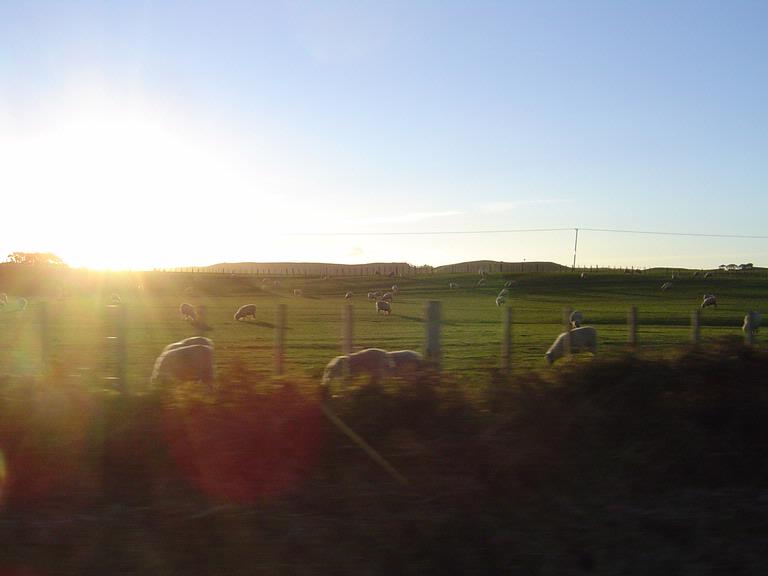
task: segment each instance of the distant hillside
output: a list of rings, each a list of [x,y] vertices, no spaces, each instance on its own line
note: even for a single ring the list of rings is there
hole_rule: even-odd
[[[179,269],[183,271],[204,271],[224,273],[245,273],[271,275],[344,276],[359,276],[382,275],[405,276],[423,273],[474,273],[484,270],[489,273],[534,272],[553,272],[567,270],[567,267],[551,262],[510,262],[481,260],[479,261],[465,262],[435,267],[426,266],[418,267],[402,262],[350,264],[291,262],[277,262],[265,263],[251,262],[221,263],[201,268]]]
[[[383,275],[404,276],[414,274],[423,269],[403,262],[377,263],[372,263],[348,265],[343,264],[307,262],[270,262],[266,263],[250,262],[239,262],[235,263],[221,263],[194,270],[201,271],[232,273],[244,273],[270,275],[342,276],[347,275],[354,276]]]
[[[555,272],[568,270],[569,268],[565,266],[551,262],[511,262],[484,260],[479,260],[446,265],[437,267],[433,270],[437,273],[476,273],[482,270],[488,273],[538,272]]]

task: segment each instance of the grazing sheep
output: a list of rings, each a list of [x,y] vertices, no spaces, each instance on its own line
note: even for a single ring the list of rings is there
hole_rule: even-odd
[[[347,293],[346,291],[344,298],[347,299],[351,299],[353,296],[353,292],[349,291]]]
[[[115,293],[114,292],[111,296],[111,304],[120,304],[121,302],[121,298],[119,294]]]
[[[506,298],[504,296],[500,295],[496,297],[495,302],[496,306],[499,307],[503,306],[506,302]]]
[[[303,296],[303,292],[302,289],[298,288],[297,288],[293,290],[293,295],[298,297]]]
[[[590,326],[585,326],[570,329],[571,352],[589,351],[596,355],[597,347],[597,336],[595,328]],[[564,355],[565,351],[565,345],[566,333],[564,332],[558,336],[553,344],[545,354],[549,364],[553,363]]]
[[[583,320],[583,315],[580,311],[576,310],[570,314],[569,320],[572,328],[579,328]]]
[[[370,375],[372,384],[378,382],[388,372],[393,369],[393,361],[388,355],[386,351],[376,348],[369,348],[347,355],[337,356],[327,364],[323,374],[322,385],[328,386],[333,379],[339,378],[347,374],[352,378],[363,375]]]
[[[381,296],[381,300],[384,301],[391,302],[393,299],[393,294],[390,292],[386,292]]]
[[[459,287],[459,285],[458,284],[454,282],[450,282],[449,285],[449,289],[458,289]]]
[[[240,306],[234,315],[234,320],[238,321],[243,320],[250,316],[255,320],[256,318],[256,304],[247,304]]]
[[[419,372],[424,367],[424,360],[421,354],[412,350],[400,350],[386,353],[389,361],[389,373],[394,376],[403,377],[411,376]]]
[[[669,281],[666,282],[661,285],[661,289],[662,291],[666,291],[673,287],[673,283]]]
[[[389,302],[385,301],[381,300],[383,301],[377,301],[376,304],[376,309],[377,315],[379,312],[383,312],[387,315],[391,315],[391,306]]]
[[[181,316],[185,320],[189,321],[193,321],[196,319],[196,315],[194,307],[190,304],[186,303],[182,303],[179,308]]]
[[[17,310],[18,312],[22,312],[26,310],[28,303],[29,302],[23,297],[18,299],[17,304]]]
[[[213,358],[213,347],[202,344],[194,344],[185,346],[166,348],[156,360],[151,377],[151,383],[156,384],[171,380],[190,381],[199,381],[211,385],[214,379]],[[178,342],[168,346],[172,346],[183,343]]]
[[[202,345],[207,346],[213,348],[214,346],[213,341],[207,337],[199,336],[193,336],[180,341],[169,344],[163,349],[163,352],[174,349],[188,346],[197,345]]]
[[[755,311],[750,311],[745,315],[743,324],[742,329],[745,333],[749,329],[751,330],[751,334],[753,335],[757,334],[761,323],[762,317],[760,313]]]
[[[701,309],[712,306],[717,307],[717,303],[716,296],[711,294],[705,294],[702,301],[701,305]]]

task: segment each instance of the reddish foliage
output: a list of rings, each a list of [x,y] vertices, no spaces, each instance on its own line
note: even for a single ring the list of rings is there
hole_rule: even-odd
[[[319,404],[288,387],[271,394],[251,394],[232,403],[209,404],[202,401],[191,400],[167,410],[165,416],[165,430],[171,454],[184,475],[207,495],[222,498],[239,503],[255,503],[279,496],[297,487],[308,475],[319,456],[326,436],[326,425]]]

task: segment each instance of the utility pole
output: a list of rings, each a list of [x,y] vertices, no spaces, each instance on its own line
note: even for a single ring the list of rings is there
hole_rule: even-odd
[[[574,250],[573,263],[572,268],[575,269],[577,252],[578,237],[579,229],[575,227],[575,237]]]

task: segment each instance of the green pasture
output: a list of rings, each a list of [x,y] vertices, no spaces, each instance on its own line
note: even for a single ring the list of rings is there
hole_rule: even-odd
[[[116,373],[113,334],[115,308],[108,308],[112,291],[120,294],[126,317],[126,372],[130,388],[139,390],[146,386],[156,357],[166,344],[199,333],[179,315],[180,302],[206,306],[208,324],[214,329],[205,334],[214,340],[216,369],[220,371],[238,365],[267,375],[273,371],[276,311],[279,304],[287,305],[286,373],[317,379],[329,359],[341,352],[342,310],[347,302],[354,308],[354,347],[378,347],[390,350],[423,348],[425,304],[432,299],[442,302],[442,351],[444,368],[459,377],[473,378],[498,365],[502,330],[502,311],[493,301],[507,280],[514,280],[507,303],[513,310],[513,363],[516,369],[547,369],[544,353],[561,330],[563,307],[582,310],[586,324],[598,328],[600,354],[624,350],[627,342],[627,316],[630,305],[638,306],[640,348],[659,353],[690,341],[691,313],[698,308],[704,293],[715,293],[719,306],[701,311],[702,342],[728,335],[740,336],[743,316],[747,310],[767,311],[768,281],[764,270],[728,274],[720,273],[707,280],[684,271],[668,292],[661,292],[660,285],[670,279],[668,273],[627,274],[612,272],[588,273],[582,279],[578,273],[488,275],[485,287],[477,287],[478,275],[437,275],[408,278],[366,277],[306,278],[281,276],[278,287],[258,276],[148,274],[137,284],[135,276],[119,274],[85,290],[73,284],[64,295],[14,293],[13,286],[0,286],[10,300],[0,315],[0,374],[33,374],[41,369],[43,333],[47,334],[48,348],[54,365],[71,377],[94,381]],[[390,316],[376,315],[374,304],[365,297],[368,291],[390,289],[394,282],[399,285]],[[234,310],[245,303],[257,304],[257,321],[235,322]],[[30,301],[25,311],[15,311],[16,298],[24,296]],[[40,308],[47,309],[47,329],[42,330]],[[304,296],[294,297],[293,289],[301,288]],[[343,299],[346,291],[354,291],[352,300]],[[448,289],[449,281],[459,284],[459,289]]]

